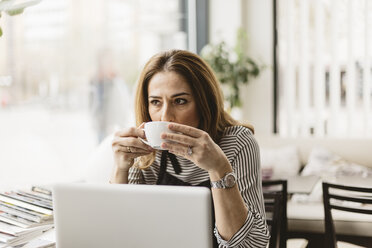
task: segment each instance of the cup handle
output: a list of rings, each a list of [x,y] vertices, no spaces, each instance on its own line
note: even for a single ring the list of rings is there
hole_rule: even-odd
[[[138,137],[142,142],[151,147],[150,143],[144,139],[140,137]],[[145,129],[141,129],[144,131],[145,133]]]
[[[142,142],[151,147],[150,143],[147,141],[139,137],[138,137]]]

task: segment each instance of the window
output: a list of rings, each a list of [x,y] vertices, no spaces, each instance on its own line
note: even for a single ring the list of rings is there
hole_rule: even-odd
[[[372,3],[368,0],[289,0],[285,1],[276,1],[277,35],[278,42],[276,49],[277,61],[277,114],[276,123],[279,134],[283,136],[350,137],[372,137],[372,82],[371,57]]]
[[[4,14],[0,20],[4,33],[0,40],[0,146],[1,152],[0,167],[6,167],[6,173],[1,173],[0,181],[5,182],[14,175],[13,180],[19,182],[54,180],[66,176],[71,176],[72,171],[77,172],[76,167],[84,164],[93,148],[117,127],[121,127],[133,123],[133,88],[144,62],[157,52],[171,48],[188,49],[188,31],[184,25],[187,21],[185,1],[165,0],[154,1],[150,0],[45,0],[34,6],[27,8],[23,14],[11,17]],[[26,164],[28,168],[23,171],[24,176],[19,176],[19,168]]]

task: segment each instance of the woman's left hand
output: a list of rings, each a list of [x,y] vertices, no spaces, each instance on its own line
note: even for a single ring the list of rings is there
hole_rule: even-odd
[[[208,133],[202,130],[189,126],[176,123],[172,123],[168,125],[168,128],[177,133],[163,133],[160,138],[175,142],[166,142],[162,143],[161,147],[176,155],[178,155],[187,158],[201,168],[209,172],[219,171],[226,170],[226,166],[229,165],[228,159],[224,153],[221,149],[213,140]]]

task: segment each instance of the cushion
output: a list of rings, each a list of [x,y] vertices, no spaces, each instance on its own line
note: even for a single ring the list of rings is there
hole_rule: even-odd
[[[365,178],[368,177],[372,177],[372,168],[361,165],[348,161],[326,149],[322,147],[314,147],[311,152],[308,161],[301,174],[305,176],[308,175],[318,175],[324,178],[339,177],[361,177]]]
[[[290,176],[298,175],[299,171],[300,171],[301,165],[300,159],[298,153],[297,147],[291,145],[289,146],[285,146],[277,148],[261,148],[260,152],[261,158],[261,166],[263,179],[280,179],[280,178],[284,179]]]

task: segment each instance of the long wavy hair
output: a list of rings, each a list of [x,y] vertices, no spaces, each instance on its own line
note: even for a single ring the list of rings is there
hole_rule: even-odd
[[[148,86],[150,81],[155,74],[161,72],[174,72],[182,76],[190,86],[197,106],[200,120],[198,128],[207,132],[217,144],[221,138],[226,127],[242,124],[235,120],[224,110],[224,103],[222,91],[218,81],[210,66],[204,60],[194,53],[182,50],[172,50],[155,54],[145,65],[138,81],[135,99],[135,108],[136,122],[137,126],[144,122],[152,121],[149,114],[148,107]],[[155,151],[154,153],[140,158],[134,165],[141,169],[149,167],[155,159]],[[248,124],[244,125],[253,131],[253,127]]]

